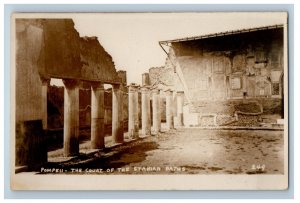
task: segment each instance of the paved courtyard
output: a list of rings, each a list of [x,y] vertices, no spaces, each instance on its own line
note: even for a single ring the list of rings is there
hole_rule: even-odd
[[[48,168],[55,167],[62,167],[67,173],[82,174],[90,173],[115,174],[261,174],[282,174],[284,169],[283,135],[283,131],[251,130],[203,130],[195,128],[190,128],[186,129],[178,129],[163,133],[158,136],[150,136],[95,153],[83,156],[67,162],[58,164],[56,163],[49,164]],[[110,171],[113,167],[113,172]]]

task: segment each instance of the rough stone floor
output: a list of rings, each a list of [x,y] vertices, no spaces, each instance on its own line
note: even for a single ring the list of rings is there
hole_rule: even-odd
[[[205,130],[194,128],[182,128],[162,133],[158,136],[151,136],[136,140],[130,141],[123,145],[115,146],[101,151],[88,154],[84,154],[71,160],[59,163],[49,163],[44,167],[50,170],[53,168],[59,168],[63,169],[63,173],[82,174],[261,174],[282,174],[284,170],[283,131],[251,130]]]

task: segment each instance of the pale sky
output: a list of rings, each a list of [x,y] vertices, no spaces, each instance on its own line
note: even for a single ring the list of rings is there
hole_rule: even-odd
[[[232,30],[266,26],[278,24],[286,24],[286,17],[285,13],[238,13],[233,13],[142,13],[134,13],[81,14],[70,14],[75,23],[75,27],[81,36],[97,36],[100,43],[104,48],[112,57],[117,70],[126,70],[128,83],[134,82],[141,84],[142,73],[147,72],[150,67],[163,66],[165,62],[166,55],[159,45],[159,41],[195,36],[219,32],[223,32]]]

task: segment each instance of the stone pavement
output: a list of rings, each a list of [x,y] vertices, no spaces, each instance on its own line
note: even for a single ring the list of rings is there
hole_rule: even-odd
[[[100,170],[105,171],[113,168],[114,171],[108,174],[261,174],[282,174],[284,169],[283,136],[283,131],[251,130],[207,130],[196,128],[181,128],[161,133],[157,136],[150,136],[134,140],[126,139],[126,144],[110,146],[104,150],[90,151],[81,144],[81,149],[82,155],[78,157],[74,157],[68,160],[51,162],[44,166],[44,168],[62,168],[65,173],[76,173],[76,170],[80,169],[80,174],[98,174]],[[55,156],[51,156],[49,161],[55,161]],[[84,146],[89,146],[87,141]],[[109,142],[109,136],[106,141]]]

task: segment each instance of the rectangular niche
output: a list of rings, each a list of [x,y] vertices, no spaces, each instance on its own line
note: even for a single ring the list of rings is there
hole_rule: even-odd
[[[239,77],[235,77],[231,79],[231,89],[236,90],[241,89],[241,78]]]

